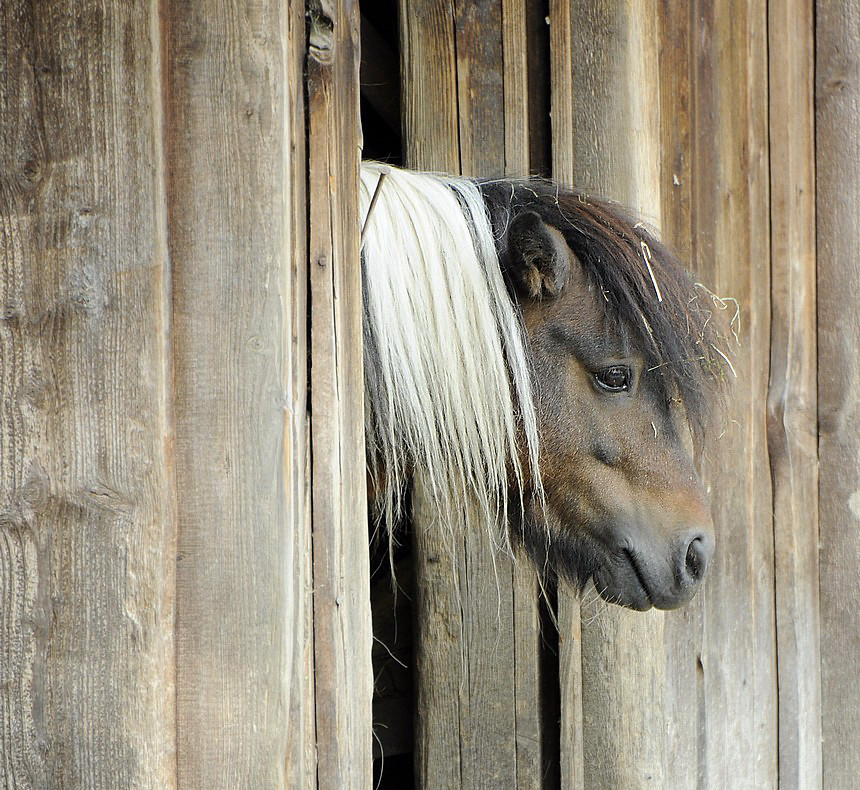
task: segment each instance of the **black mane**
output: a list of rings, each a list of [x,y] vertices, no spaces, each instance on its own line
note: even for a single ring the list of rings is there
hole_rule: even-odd
[[[583,266],[589,282],[603,294],[609,318],[627,325],[638,339],[649,369],[658,372],[666,398],[680,397],[694,431],[700,435],[725,376],[728,329],[718,300],[695,282],[676,256],[618,205],[571,190],[564,190],[548,180],[535,179],[524,181],[495,181],[479,183],[499,248],[504,247],[506,228],[521,211],[536,211],[546,223],[558,229]]]

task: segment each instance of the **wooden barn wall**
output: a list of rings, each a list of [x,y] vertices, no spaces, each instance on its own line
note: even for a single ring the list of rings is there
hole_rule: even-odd
[[[106,3],[8,0],[0,11],[0,785],[4,787],[371,787],[371,670],[362,423],[358,233],[358,8],[355,0]],[[722,432],[701,459],[717,522],[719,553],[705,588],[679,612],[635,614],[557,590],[558,634],[550,627],[529,565],[491,558],[483,532],[467,535],[457,565],[435,562],[431,539],[417,530],[416,779],[421,787],[665,787],[848,788],[860,773],[860,687],[855,681],[860,643],[858,330],[860,182],[860,8],[855,0],[668,3],[664,0],[548,0],[547,9],[526,0],[400,0],[403,148],[409,166],[488,176],[541,170],[634,205],[687,257],[697,278],[741,303],[741,344],[733,360],[738,376]],[[416,520],[428,504],[415,492]]]
[[[459,567],[439,569],[426,536],[417,539],[417,786],[521,787],[847,787],[856,774],[858,693],[851,680],[860,628],[856,616],[857,507],[856,365],[857,251],[851,232],[858,220],[856,56],[860,38],[857,3],[694,2],[680,9],[667,2],[549,0],[546,27],[535,34],[531,4],[499,0],[477,3],[400,1],[403,150],[406,165],[486,176],[543,170],[536,137],[550,137],[553,176],[634,206],[688,261],[696,279],[740,304],[741,329],[730,405],[700,463],[711,496],[719,543],[717,558],[704,589],[680,612],[635,614],[559,589],[557,665],[546,661],[548,638],[541,626],[533,576],[519,564],[508,588],[499,589],[479,538],[467,540]],[[544,86],[533,79],[535,46],[550,48]],[[534,121],[542,90],[549,90],[551,114]],[[523,698],[538,673],[540,711]],[[427,519],[419,496],[415,519]]]
[[[371,705],[372,701],[371,628],[365,462],[358,193],[360,142],[358,93],[359,19],[357,2],[340,0],[334,3],[312,0],[307,4],[308,50],[307,66],[308,136],[309,270],[312,475],[314,669],[318,787],[371,787]]]
[[[6,788],[369,787],[371,783],[371,645],[365,505],[357,198],[358,154],[358,6],[348,0],[296,2],[27,2],[11,0],[0,9],[0,620],[0,786]]]

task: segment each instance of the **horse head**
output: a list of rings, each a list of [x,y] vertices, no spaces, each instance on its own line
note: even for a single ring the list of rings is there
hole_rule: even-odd
[[[538,564],[545,564],[582,585],[591,579],[602,598],[636,609],[675,608],[689,601],[704,577],[714,550],[714,532],[706,495],[694,464],[689,407],[699,407],[712,349],[704,350],[709,328],[704,315],[691,312],[690,301],[696,302],[696,288],[675,259],[649,235],[607,204],[568,199],[560,204],[533,198],[508,214],[499,258],[513,293],[519,301],[533,370],[534,402],[538,424],[543,498],[530,497],[520,527],[521,538]]]
[[[722,351],[719,311],[726,304],[693,282],[678,260],[649,233],[613,206],[538,180],[486,182],[393,170],[381,190],[382,167],[367,164],[361,171],[366,232],[363,253],[365,379],[368,455],[377,509],[394,523],[409,476],[422,478],[448,535],[482,522],[495,530],[496,543],[504,549],[510,533],[528,550],[537,567],[584,585],[592,580],[604,599],[636,609],[677,607],[689,600],[703,579],[714,551],[713,523],[693,459],[728,360]]]

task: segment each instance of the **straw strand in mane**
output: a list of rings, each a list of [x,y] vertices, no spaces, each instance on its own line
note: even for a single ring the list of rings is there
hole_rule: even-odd
[[[497,546],[508,549],[508,491],[512,483],[519,492],[526,473],[533,492],[540,492],[536,418],[532,400],[528,357],[519,314],[506,290],[484,201],[477,185],[469,179],[390,170],[369,217],[367,211],[381,174],[382,165],[362,164],[360,202],[365,224],[363,248],[364,343],[368,457],[379,509],[391,526],[399,519],[402,494],[411,474],[421,479],[444,523],[464,528],[467,513],[476,508]],[[523,471],[520,462],[519,436],[524,442],[529,469]]]

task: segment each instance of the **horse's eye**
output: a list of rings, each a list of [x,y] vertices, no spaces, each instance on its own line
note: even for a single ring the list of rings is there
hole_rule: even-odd
[[[628,391],[631,382],[630,369],[626,366],[613,366],[595,373],[595,379],[600,387],[605,390],[612,392]]]

